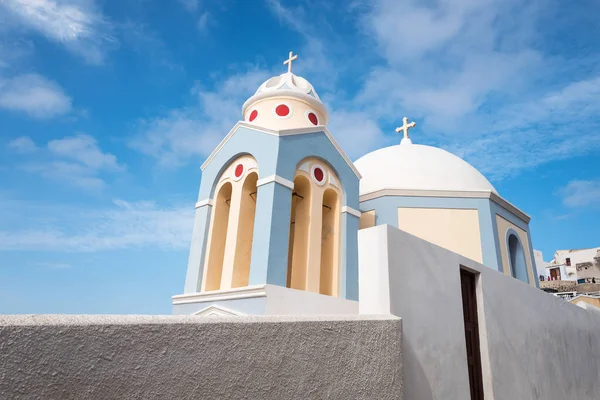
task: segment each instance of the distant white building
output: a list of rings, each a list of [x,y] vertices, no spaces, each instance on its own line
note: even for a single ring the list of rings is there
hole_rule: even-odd
[[[571,250],[559,250],[555,252],[554,259],[545,265],[545,269],[544,280],[565,280],[576,281],[579,283],[588,283],[594,281],[600,283],[600,247]],[[534,254],[536,261],[538,272],[542,264],[538,264],[538,256],[534,250]]]
[[[540,281],[545,280],[547,280],[546,271],[546,267],[547,267],[549,263],[545,261],[544,261],[542,252],[534,249],[533,252],[534,256],[534,260],[536,272]]]

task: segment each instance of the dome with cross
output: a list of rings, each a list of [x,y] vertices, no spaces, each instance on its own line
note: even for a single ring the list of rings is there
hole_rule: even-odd
[[[245,121],[267,128],[278,130],[326,125],[328,118],[328,113],[311,83],[302,77],[292,73],[292,62],[299,57],[290,52],[289,57],[284,63],[288,68],[288,72],[270,78],[261,85],[253,96],[246,101],[241,109]]]
[[[360,196],[384,190],[396,189],[407,190],[441,191],[462,192],[491,192],[498,194],[492,184],[474,167],[459,157],[445,150],[432,146],[413,144],[408,135],[408,130],[417,125],[413,122],[409,123],[405,116],[403,126],[398,128],[396,132],[403,132],[404,136],[400,145],[391,146],[376,150],[363,156],[354,163],[362,176],[360,183]]]

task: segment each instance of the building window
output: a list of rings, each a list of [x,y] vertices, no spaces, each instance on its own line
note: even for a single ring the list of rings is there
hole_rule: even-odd
[[[567,265],[565,266],[571,266],[571,260],[570,258],[566,258],[565,264]]]

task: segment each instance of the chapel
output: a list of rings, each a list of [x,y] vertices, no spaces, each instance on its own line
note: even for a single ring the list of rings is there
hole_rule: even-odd
[[[408,132],[417,125],[404,117],[396,131],[403,136],[399,144],[378,149],[352,162],[327,128],[328,112],[311,83],[292,72],[292,63],[299,57],[290,52],[285,73],[268,79],[242,106],[241,118],[202,164],[202,175],[196,210],[184,292],[172,298],[174,314],[226,315],[271,314],[358,313],[361,289],[370,284],[359,279],[369,274],[368,265],[359,263],[361,248],[370,244],[361,242],[359,231],[382,225],[392,226],[533,286],[537,287],[529,225],[530,217],[502,197],[488,180],[471,164],[444,149],[413,142]]]

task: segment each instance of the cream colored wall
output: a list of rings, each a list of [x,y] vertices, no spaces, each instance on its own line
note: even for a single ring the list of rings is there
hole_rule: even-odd
[[[361,215],[359,225],[359,229],[363,229],[368,228],[375,226],[375,210],[369,210],[371,211],[362,212]]]
[[[533,264],[531,257],[531,251],[527,234],[528,233],[497,214],[496,215],[496,220],[498,232],[498,236],[500,241],[500,250],[501,254],[503,271],[505,275],[512,276],[510,268],[510,264],[508,256],[508,244],[506,238],[507,231],[511,228],[517,233],[522,246],[525,253],[526,263],[529,280],[530,285],[535,286],[535,279],[532,266]]]
[[[600,309],[600,298],[591,297],[585,296],[580,296],[582,297],[578,297],[571,300],[569,301],[573,304],[578,304],[582,302],[592,305]]]
[[[339,180],[331,168],[318,159],[310,158],[302,161],[298,167],[294,181],[295,185],[294,191],[300,194],[304,194],[304,199],[297,201],[292,218],[295,222],[294,232],[290,236],[292,252],[289,277],[290,287],[307,291],[335,296],[339,296],[340,232],[340,208],[341,190]],[[318,184],[314,178],[312,173],[314,166],[318,166],[325,172],[323,184]],[[324,204],[332,208],[329,212],[323,212]],[[327,237],[324,236],[324,226],[327,227]]]
[[[218,181],[215,191],[216,195],[212,211],[207,244],[207,253],[204,267],[201,291],[228,289],[235,287],[246,286],[248,282],[255,209],[254,199],[250,198],[250,192],[256,191],[256,182],[258,175],[258,166],[255,159],[250,156],[241,156],[232,162],[224,171]],[[240,164],[244,167],[243,174],[239,177],[235,177],[235,169]]]
[[[314,112],[318,118],[318,125],[324,125],[326,121],[321,113],[314,108],[309,103],[296,98],[290,97],[283,96],[275,98],[269,98],[260,100],[248,107],[244,116],[244,120],[253,124],[270,129],[277,130],[296,128],[314,127],[315,125],[307,118],[307,112]],[[289,117],[281,117],[275,114],[275,108],[281,104],[287,104],[290,108],[291,112]],[[258,115],[254,121],[249,121],[249,117],[253,110],[258,110]]]
[[[398,208],[398,228],[447,249],[455,252],[478,262],[482,262],[482,252],[478,213],[477,209],[448,209],[426,208]]]

